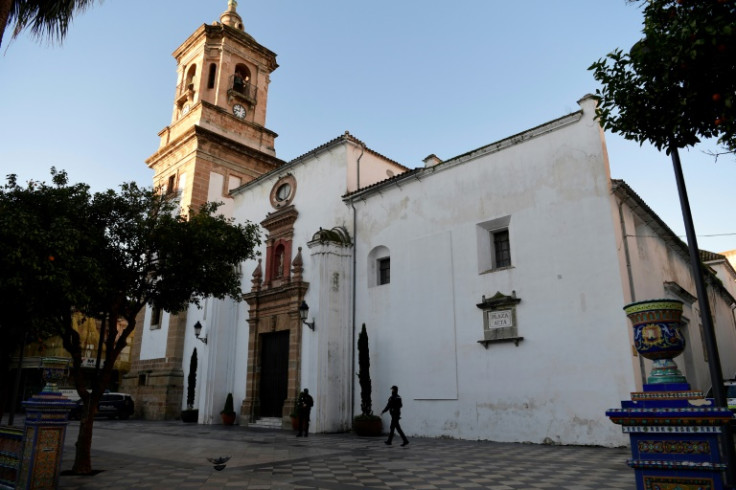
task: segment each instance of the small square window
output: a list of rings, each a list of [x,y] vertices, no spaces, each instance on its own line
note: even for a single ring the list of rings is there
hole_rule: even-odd
[[[389,284],[390,282],[390,257],[378,259],[378,285]]]
[[[478,273],[482,274],[500,269],[512,268],[510,235],[511,223],[511,216],[506,216],[476,224],[478,263]]]
[[[493,263],[494,269],[511,266],[510,246],[509,233],[508,228],[491,232],[492,236],[493,252],[494,261]]]

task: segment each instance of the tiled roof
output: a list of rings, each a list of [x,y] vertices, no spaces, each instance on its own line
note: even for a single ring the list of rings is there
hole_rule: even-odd
[[[703,262],[709,262],[713,261],[726,260],[725,256],[720,254],[704,250],[700,250],[700,257]]]
[[[367,147],[364,142],[350,134],[348,130],[342,135],[337,137],[305,153],[290,161],[289,163],[300,161],[323,150],[345,141],[350,141],[364,148],[368,152],[373,154],[398,166],[408,171],[408,168],[392,159],[389,158]]]

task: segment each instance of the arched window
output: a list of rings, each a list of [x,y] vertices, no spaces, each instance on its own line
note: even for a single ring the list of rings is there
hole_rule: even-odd
[[[244,94],[248,94],[248,88],[250,84],[251,75],[250,71],[246,65],[242,64],[237,64],[235,70],[233,77],[233,90],[240,93]]]
[[[194,80],[196,73],[196,65],[191,65],[193,66],[190,66],[187,72],[185,83],[185,88],[188,90],[193,90],[194,88]]]
[[[210,89],[214,88],[215,84],[216,74],[216,64],[212,62],[209,66],[209,71],[207,88]]]
[[[368,276],[368,287],[378,286],[386,284],[390,284],[390,278],[391,274],[390,265],[390,252],[388,248],[384,246],[377,246],[369,253],[367,266]]]

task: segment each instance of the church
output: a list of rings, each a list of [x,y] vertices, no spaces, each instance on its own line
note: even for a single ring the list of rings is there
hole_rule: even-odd
[[[420,168],[406,168],[347,132],[287,162],[276,157],[276,133],[266,127],[269,79],[278,66],[275,54],[246,33],[235,1],[231,0],[218,22],[202,25],[173,52],[178,70],[171,123],[160,132],[160,146],[146,162],[155,173],[153,184],[188,208],[208,201],[223,202],[222,211],[237,222],[259,223],[262,239],[258,259],[241,264],[243,301],[208,299],[178,316],[149,307],[137,325],[129,370],[120,388],[134,396],[138,416],[147,419],[177,419],[185,408],[197,409],[199,424],[218,424],[227,394],[233,393],[239,425],[288,427],[298,393],[307,387],[314,398],[311,429],[317,432],[350,431],[353,417],[361,412],[356,338],[364,324],[369,338],[373,411],[379,414],[394,384],[399,387],[404,406],[403,428],[408,435],[517,442],[614,446],[627,444],[628,438],[604,414],[645,384],[651,362],[638,357],[623,306],[643,299],[668,298],[684,301],[686,352],[675,360],[693,388],[708,391],[710,381],[687,247],[625,182],[611,178],[603,131],[595,119],[595,100],[589,95],[578,100],[579,110],[444,161],[431,153]],[[702,253],[724,376],[736,374],[736,272],[725,254]]]

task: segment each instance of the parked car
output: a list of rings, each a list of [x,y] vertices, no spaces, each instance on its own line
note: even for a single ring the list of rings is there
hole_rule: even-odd
[[[128,419],[134,412],[134,402],[131,395],[124,393],[118,393],[108,392],[103,394],[98,404],[97,417],[106,417],[110,419],[118,418],[122,420]],[[83,403],[80,398],[70,414],[70,419],[80,419],[81,417]]]
[[[723,382],[726,389],[726,394],[728,407],[732,412],[736,413],[736,380],[727,380]]]

